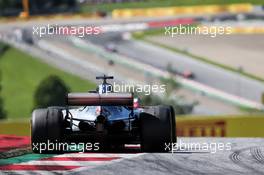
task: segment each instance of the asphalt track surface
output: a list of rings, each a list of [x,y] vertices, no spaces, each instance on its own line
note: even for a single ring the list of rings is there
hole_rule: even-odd
[[[263,163],[264,165],[264,139],[256,138],[178,138],[178,142],[181,148],[175,149],[173,153],[142,153],[138,150],[133,152],[126,150],[124,152],[112,153],[71,153],[49,156],[51,155],[43,155],[31,154],[20,156],[19,162],[12,164],[0,166],[0,174],[83,174],[100,175],[105,174],[110,175],[129,174],[133,175],[144,174],[150,175],[177,174],[184,174],[188,175],[201,174],[264,174]],[[200,146],[191,146],[190,144],[202,145],[209,145],[202,150],[197,148]],[[214,149],[217,144],[219,149]],[[30,160],[33,156],[35,160]],[[38,160],[35,156],[39,156]],[[4,159],[0,159],[2,163]],[[183,146],[187,145],[189,142],[189,146]]]
[[[177,35],[177,37],[173,37],[167,36],[168,37],[160,36],[153,36],[147,37],[148,40],[160,43],[165,45],[183,50],[187,50],[191,53],[201,56],[221,64],[227,65],[237,70],[239,67],[243,69],[244,72],[250,73],[264,78],[264,70],[262,66],[264,63],[263,57],[264,34],[236,34],[234,35],[224,35],[218,36],[214,38],[203,35]],[[249,22],[244,25],[255,26]],[[264,22],[260,25],[264,27]],[[238,23],[240,24],[244,22]],[[240,54],[233,54],[238,53]]]
[[[264,91],[264,84],[260,82],[240,75],[220,68],[200,61],[195,60],[187,56],[180,54],[152,45],[143,42],[131,40],[123,40],[118,33],[112,33],[110,34],[106,34],[95,37],[88,37],[87,39],[98,45],[104,46],[109,43],[115,43],[117,49],[119,53],[151,65],[166,70],[168,64],[170,64],[179,71],[189,70],[193,72],[195,76],[195,80],[206,85],[222,90],[226,92],[252,100],[256,102],[261,102],[261,96]],[[239,54],[238,52],[233,54]]]
[[[131,174],[135,175],[140,174],[152,175],[173,174],[185,175],[202,174],[230,174],[234,175],[243,174],[264,174],[263,164],[264,160],[263,150],[264,148],[264,139],[236,138],[237,139],[229,138],[181,138],[180,140],[186,143],[207,143],[211,144],[218,143],[225,144],[230,143],[231,147],[231,151],[218,151],[215,153],[186,149],[183,151],[178,151],[174,153],[145,154],[131,159],[126,159],[121,162],[94,168],[94,169],[83,170],[80,174],[110,174],[112,175]]]

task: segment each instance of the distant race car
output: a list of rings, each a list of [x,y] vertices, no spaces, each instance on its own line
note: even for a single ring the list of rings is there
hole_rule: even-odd
[[[110,52],[117,53],[118,51],[116,44],[112,43],[107,43],[104,47],[106,51]]]
[[[179,74],[183,77],[189,79],[194,79],[195,77],[193,73],[194,72],[188,71],[190,70],[186,70],[181,73]]]
[[[32,151],[36,153],[54,153],[61,152],[61,149],[49,149],[44,144],[48,144],[52,142],[61,143],[99,143],[100,151],[123,147],[126,144],[141,144],[141,150],[145,152],[161,152],[165,151],[165,144],[176,143],[176,134],[175,115],[173,107],[164,105],[156,106],[150,106],[140,107],[137,99],[133,97],[133,93],[114,93],[112,85],[107,83],[107,79],[113,79],[113,77],[103,75],[95,78],[104,80],[102,84],[98,86],[97,90],[84,93],[68,93],[66,99],[68,104],[64,107],[49,107],[45,109],[37,109],[33,111],[31,122],[31,133]],[[41,145],[43,150],[38,149]]]
[[[171,69],[170,72],[171,73],[175,75],[177,75],[187,79],[194,79],[195,77],[194,73],[188,70],[185,70],[181,72],[174,69]]]

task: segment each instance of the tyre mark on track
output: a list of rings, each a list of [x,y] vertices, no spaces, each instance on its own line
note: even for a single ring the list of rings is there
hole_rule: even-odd
[[[240,152],[241,151],[236,151],[230,155],[230,159],[235,163],[239,163],[241,161]]]
[[[250,151],[253,158],[258,162],[262,164],[264,163],[264,157],[262,153],[262,151],[260,147],[253,147],[255,148],[251,148]]]
[[[264,157],[261,152],[260,147],[249,147],[247,148],[241,149],[234,152],[229,156],[230,160],[237,165],[248,170],[249,170],[255,174],[264,174],[264,172],[255,168],[251,166],[251,162],[255,160],[256,162],[256,159],[258,163],[264,163]],[[250,155],[247,157],[241,155],[241,154],[246,152],[249,151]],[[252,158],[254,159],[249,159]],[[243,160],[242,158],[243,156]]]

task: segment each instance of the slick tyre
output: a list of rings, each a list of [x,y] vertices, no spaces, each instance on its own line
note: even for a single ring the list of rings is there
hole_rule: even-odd
[[[62,125],[63,123],[63,115],[61,109],[53,107],[45,109],[38,109],[34,110],[32,114],[31,125],[31,137],[32,151],[35,153],[59,153],[61,152],[60,148],[56,148],[56,146],[51,144],[61,143],[60,142],[62,141],[63,129]]]
[[[166,145],[176,141],[175,120],[174,111],[172,107],[168,106],[153,106],[148,109],[140,115],[141,135],[141,148],[143,152],[165,152]]]

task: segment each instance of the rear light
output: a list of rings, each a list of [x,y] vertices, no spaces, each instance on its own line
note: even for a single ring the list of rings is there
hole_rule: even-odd
[[[101,109],[102,110],[101,106],[97,106],[96,108],[96,112],[95,112],[98,117],[101,113]]]
[[[138,98],[134,98],[133,104],[133,108],[139,108],[140,104],[139,106],[139,99]]]

